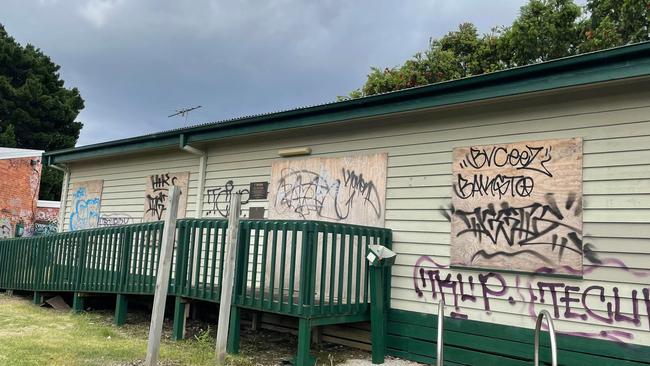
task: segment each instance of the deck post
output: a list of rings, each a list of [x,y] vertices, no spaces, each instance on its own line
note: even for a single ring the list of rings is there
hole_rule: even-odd
[[[312,343],[318,345],[322,344],[323,340],[323,327],[319,325],[312,328],[312,339],[313,339]]]
[[[153,366],[157,365],[159,353],[164,317],[165,304],[169,287],[169,281],[173,256],[174,245],[176,229],[176,221],[179,202],[180,190],[179,186],[172,186],[169,191],[169,195],[170,199],[168,205],[164,223],[162,240],[160,246],[160,253],[154,298],[148,342],[147,353],[145,361],[145,366]]]
[[[299,318],[298,341],[298,348],[295,365],[300,366],[310,366],[314,365],[316,361],[314,357],[310,354],[311,338],[311,323],[309,319],[305,318]]]
[[[74,292],[73,295],[73,301],[72,312],[75,313],[80,313],[84,311],[84,300],[85,300],[82,294],[78,292]]]
[[[186,309],[187,305],[181,296],[175,296],[174,307],[174,315],[173,324],[172,339],[175,341],[182,340],[185,334],[186,316]]]
[[[44,299],[43,293],[35,290],[33,298],[33,303],[36,305],[40,305],[43,303]]]
[[[239,328],[238,315],[239,311],[236,305],[232,307],[232,301],[236,255],[239,233],[239,218],[241,210],[241,195],[238,193],[231,195],[230,210],[228,224],[227,240],[225,246],[224,253],[223,276],[222,278],[218,324],[216,344],[216,349],[217,365],[224,365],[226,352],[229,335],[234,333],[229,332],[230,321],[232,314],[234,314],[236,323],[231,326]],[[238,334],[238,328],[236,332]]]
[[[114,324],[118,326],[122,326],[126,323],[128,304],[128,299],[126,295],[122,294],[117,294],[114,320]]]
[[[384,276],[386,272],[385,267],[375,266],[369,266],[370,277],[371,313],[371,332],[372,364],[384,364],[386,346],[386,314],[384,294],[385,289]]]
[[[251,326],[251,330],[253,331],[257,331],[259,330],[260,322],[260,312],[256,311],[252,313]]]

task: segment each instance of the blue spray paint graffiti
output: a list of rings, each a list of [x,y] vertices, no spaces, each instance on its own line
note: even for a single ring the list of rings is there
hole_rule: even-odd
[[[95,197],[89,198],[87,195],[86,187],[79,187],[75,192],[73,196],[72,212],[70,215],[70,219],[69,224],[70,230],[78,230],[82,229],[95,228],[98,226],[100,203],[100,197]]]

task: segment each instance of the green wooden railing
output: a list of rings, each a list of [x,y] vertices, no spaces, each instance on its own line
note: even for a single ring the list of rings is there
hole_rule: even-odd
[[[152,294],[155,287],[155,274],[157,269],[159,245],[162,234],[162,222],[150,223],[68,232],[37,237],[0,240],[0,288],[20,290],[88,292],[134,294]]]
[[[235,277],[234,304],[242,307],[309,318],[353,313],[368,312],[369,297],[366,253],[368,244],[381,244],[391,248],[392,236],[389,229],[310,221],[243,220],[240,224],[240,232]],[[162,222],[139,224],[68,232],[37,237],[0,240],[0,288],[44,292],[55,291],[152,295],[154,291],[162,229]],[[214,219],[183,219],[178,221],[169,295],[218,302],[220,294],[227,221]]]
[[[240,240],[235,284],[235,303],[243,307],[307,317],[327,316],[368,311],[369,296],[366,254],[368,244],[391,246],[391,231],[386,229],[311,221],[282,221],[248,220],[242,222],[240,229]]]

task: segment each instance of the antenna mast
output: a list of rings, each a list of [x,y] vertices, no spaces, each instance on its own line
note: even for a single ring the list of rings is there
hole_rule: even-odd
[[[174,113],[168,116],[168,118],[171,117],[178,116],[185,117],[185,125],[187,125],[187,120],[189,113],[190,112],[197,109],[202,108],[202,106],[198,106],[186,108],[176,109],[176,113]]]

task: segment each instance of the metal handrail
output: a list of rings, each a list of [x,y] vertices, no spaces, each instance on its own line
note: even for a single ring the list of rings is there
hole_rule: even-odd
[[[438,307],[438,323],[437,332],[438,330],[437,337],[437,355],[436,366],[442,366],[444,359],[443,343],[444,317],[444,310],[445,304],[444,299],[441,298]]]
[[[556,341],[555,330],[552,318],[550,314],[545,310],[541,310],[537,317],[535,330],[534,337],[534,345],[535,349],[534,356],[534,365],[539,366],[539,339],[542,322],[544,318],[546,318],[549,331],[550,340],[551,346],[551,352],[552,366],[557,366],[557,345]]]

